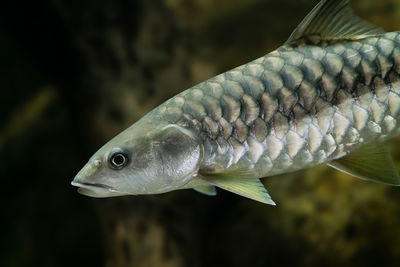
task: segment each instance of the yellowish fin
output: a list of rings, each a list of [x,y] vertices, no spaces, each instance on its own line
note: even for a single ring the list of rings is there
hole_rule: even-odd
[[[285,44],[292,44],[305,37],[317,36],[321,39],[326,40],[350,39],[352,40],[359,39],[385,32],[382,29],[360,18],[353,13],[348,0],[322,0],[315,7],[302,21],[293,32]]]
[[[247,171],[239,169],[235,169],[231,170],[218,173],[200,173],[198,177],[209,183],[223,189],[242,196],[251,199],[267,204],[276,205],[269,195],[267,191],[259,179],[255,178],[253,174]]]
[[[198,192],[209,196],[213,196],[217,195],[217,192],[215,186],[196,186],[198,187],[194,187],[193,189]]]
[[[400,186],[400,178],[398,172],[393,163],[390,153],[383,144],[375,143],[370,143],[364,145],[359,149],[344,157],[327,164],[330,166],[341,171],[362,179],[385,184]]]

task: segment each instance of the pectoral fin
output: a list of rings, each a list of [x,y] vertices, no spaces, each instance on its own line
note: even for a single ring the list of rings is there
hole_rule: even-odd
[[[223,189],[242,196],[248,198],[267,204],[276,205],[269,195],[267,191],[259,179],[252,176],[252,174],[245,171],[237,170],[228,171],[221,173],[205,173],[199,174],[199,178],[204,180],[211,184]]]
[[[383,144],[375,143],[370,143],[364,145],[356,151],[344,157],[329,163],[328,165],[336,169],[362,179],[385,184],[400,186],[400,178],[398,172],[393,163],[390,153]]]
[[[193,189],[198,192],[209,196],[213,196],[217,195],[217,192],[215,186],[198,186],[194,188]]]

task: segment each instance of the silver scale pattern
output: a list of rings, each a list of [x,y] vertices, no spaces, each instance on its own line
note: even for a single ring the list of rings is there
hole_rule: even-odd
[[[163,114],[171,121],[193,129],[197,132],[204,143],[205,153],[203,168],[215,170],[233,167],[253,169],[257,176],[262,177],[313,166],[338,158],[352,151],[362,143],[377,139],[383,139],[400,134],[399,127],[400,99],[400,32],[392,32],[357,41],[323,42],[316,44],[305,42],[295,47],[283,46],[263,57],[212,78],[185,91],[168,101],[157,109],[158,114]]]

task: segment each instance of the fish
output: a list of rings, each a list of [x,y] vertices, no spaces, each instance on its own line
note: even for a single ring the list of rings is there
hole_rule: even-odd
[[[362,179],[395,186],[400,186],[400,178],[384,141],[400,135],[400,32],[387,32],[355,15],[350,6],[349,0],[321,0],[295,29],[286,42],[275,50],[259,58],[202,82],[178,94],[154,109],[108,142],[93,155],[72,181],[72,185],[78,187],[78,192],[91,197],[107,197],[129,195],[159,194],[181,189],[192,189],[207,195],[214,196],[219,188],[262,203],[276,205],[260,179],[325,164],[343,172]]]

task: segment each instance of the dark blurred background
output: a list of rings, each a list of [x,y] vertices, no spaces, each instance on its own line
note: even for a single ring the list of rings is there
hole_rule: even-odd
[[[400,189],[358,180],[324,166],[263,180],[278,206],[272,207],[220,191],[217,197],[207,197],[190,190],[172,192],[164,195],[93,199],[78,194],[69,182],[93,153],[105,142],[156,106],[177,93],[205,79],[263,55],[282,44],[294,28],[315,4],[317,0],[217,0],[95,0],[77,1],[58,0],[6,1],[2,3],[0,11],[0,125],[1,231],[0,266],[159,266],[163,267],[192,266],[400,266]],[[359,15],[391,31],[400,29],[400,0],[353,0],[352,4]],[[390,146],[400,169],[400,140],[393,140]]]

